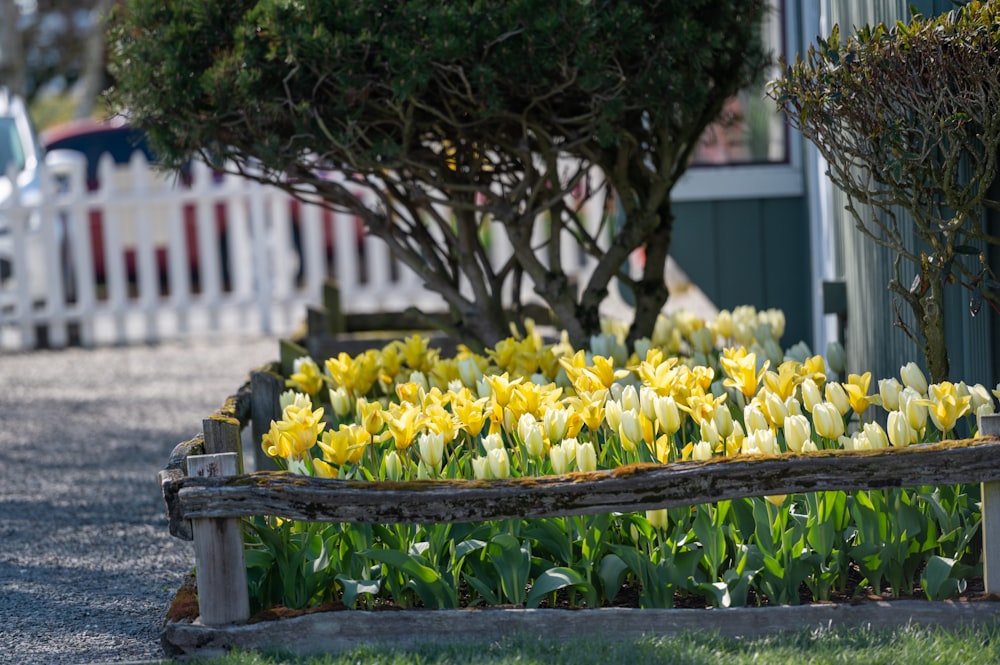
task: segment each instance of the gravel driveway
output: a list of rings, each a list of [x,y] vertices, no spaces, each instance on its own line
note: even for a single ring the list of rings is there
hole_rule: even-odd
[[[277,358],[278,344],[273,338],[227,338],[167,343],[154,346],[88,350],[76,349],[0,355],[0,665],[113,663],[160,658],[158,635],[167,604],[193,563],[192,544],[168,536],[156,475],[174,445],[198,433],[201,421],[244,381],[249,370]]]

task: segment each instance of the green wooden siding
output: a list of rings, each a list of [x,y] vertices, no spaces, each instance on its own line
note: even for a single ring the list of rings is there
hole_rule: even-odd
[[[812,345],[811,305],[814,291],[811,287],[808,216],[804,197],[678,203],[674,204],[675,219],[671,255],[690,278],[719,308],[730,309],[742,305],[753,305],[759,309],[775,307],[784,310],[787,328],[781,344],[786,348],[801,340]]]

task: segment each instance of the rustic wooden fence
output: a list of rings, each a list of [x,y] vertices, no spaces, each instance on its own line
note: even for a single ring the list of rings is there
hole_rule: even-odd
[[[980,417],[980,438],[875,451],[825,451],[809,454],[773,456],[741,456],[709,462],[685,462],[666,465],[633,465],[613,470],[526,479],[477,481],[359,482],[293,476],[280,472],[239,473],[241,428],[251,422],[258,433],[277,416],[277,396],[281,386],[275,366],[254,373],[249,384],[204,422],[204,434],[177,447],[160,477],[172,535],[195,540],[201,623],[208,626],[245,622],[250,615],[246,597],[247,580],[238,526],[239,517],[269,515],[308,521],[375,523],[454,522],[647,510],[755,496],[834,490],[846,491],[910,486],[982,482],[983,550],[986,593],[1000,592],[1000,415]]]

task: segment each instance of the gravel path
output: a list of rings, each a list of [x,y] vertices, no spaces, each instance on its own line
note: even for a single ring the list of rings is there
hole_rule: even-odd
[[[168,536],[156,475],[174,445],[198,433],[201,421],[244,381],[249,370],[277,357],[277,342],[270,338],[228,338],[168,343],[155,346],[89,350],[75,349],[0,356],[0,665],[116,663],[160,658],[159,631],[167,605],[193,562],[192,544]]]

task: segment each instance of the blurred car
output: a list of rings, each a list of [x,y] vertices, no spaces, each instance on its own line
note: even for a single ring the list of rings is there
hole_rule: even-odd
[[[23,275],[14,275],[15,251],[11,222],[1,209],[15,197],[22,204],[35,205],[41,200],[40,181],[40,169],[43,154],[23,100],[19,97],[11,94],[4,88],[0,88],[0,290],[14,294],[17,279],[25,279],[29,282],[28,291],[35,300],[42,298],[45,292],[43,247],[39,219],[37,215],[29,219],[26,227],[24,252],[29,273]]]
[[[116,189],[127,191],[131,186],[128,171],[124,169],[137,151],[142,152],[150,163],[155,162],[155,156],[149,147],[144,133],[129,126],[121,119],[105,122],[89,119],[83,119],[62,124],[44,131],[40,137],[46,151],[67,150],[81,154],[86,159],[86,181],[89,192],[100,189],[99,164],[103,155],[109,154],[116,166]],[[105,248],[103,214],[96,209],[89,212],[90,233],[95,274],[99,283],[105,281],[108,264]],[[147,218],[152,224],[152,233],[160,281],[166,280],[168,261],[167,251],[169,232],[166,217],[155,210],[150,210]],[[197,229],[197,212],[193,204],[184,205],[183,217],[186,260],[192,276],[197,279],[199,268]],[[126,275],[131,282],[136,281],[137,270],[134,225],[124,224],[121,229]],[[220,238],[225,234],[225,208],[223,204],[216,204],[216,230]],[[189,177],[181,177],[181,185],[190,185]]]

